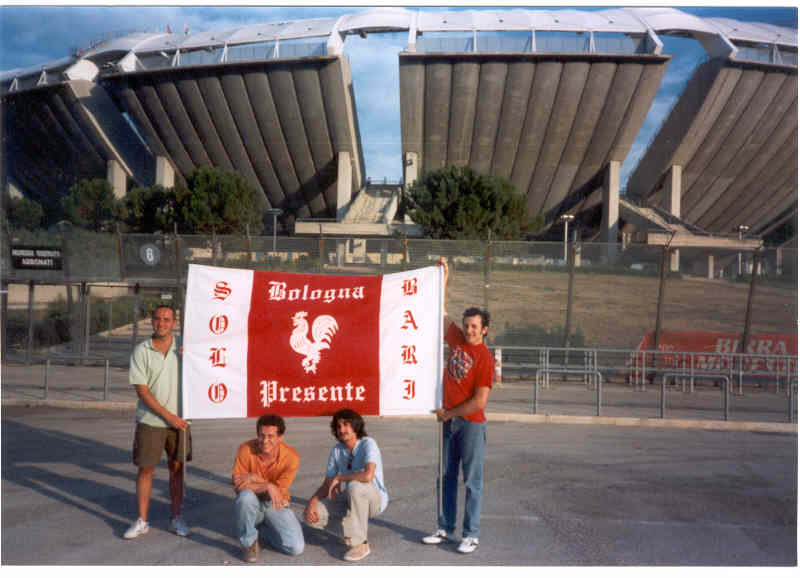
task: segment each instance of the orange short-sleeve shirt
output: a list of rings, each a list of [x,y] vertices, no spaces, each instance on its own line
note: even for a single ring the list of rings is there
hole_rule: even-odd
[[[257,439],[252,439],[240,445],[234,462],[232,476],[240,474],[253,473],[278,486],[281,490],[285,500],[289,502],[290,496],[289,489],[296,475],[299,465],[299,455],[296,450],[284,442],[280,442],[278,459],[272,466],[268,466],[261,458],[258,449]]]

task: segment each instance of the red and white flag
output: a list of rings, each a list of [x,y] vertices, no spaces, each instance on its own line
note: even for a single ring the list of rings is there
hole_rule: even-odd
[[[329,415],[346,406],[364,415],[402,415],[427,413],[441,406],[442,346],[442,276],[439,266],[380,276],[349,276],[296,274],[194,265],[189,265],[183,340],[183,418],[220,418],[255,417],[269,412],[290,417]]]

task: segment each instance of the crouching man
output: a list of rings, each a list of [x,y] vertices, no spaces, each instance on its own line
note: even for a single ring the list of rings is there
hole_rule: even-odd
[[[330,451],[324,481],[310,499],[305,509],[305,521],[314,528],[323,529],[328,525],[330,515],[341,520],[341,533],[349,549],[344,556],[345,561],[355,562],[364,558],[371,552],[367,541],[368,519],[384,511],[388,503],[388,495],[384,485],[381,453],[375,440],[367,436],[363,418],[352,409],[341,409],[333,415],[330,426],[333,435],[338,441]]]
[[[299,465],[299,455],[292,447],[283,442],[285,423],[280,416],[268,414],[257,419],[257,438],[242,443],[238,450],[233,467],[232,482],[236,493],[235,506],[235,527],[238,538],[244,550],[244,559],[251,563],[259,561],[259,536],[264,544],[285,554],[296,556],[303,552],[305,544],[301,526],[295,514],[289,507],[290,494],[289,489],[296,475]]]

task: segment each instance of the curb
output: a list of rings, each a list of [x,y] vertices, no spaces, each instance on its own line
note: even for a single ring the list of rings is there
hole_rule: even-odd
[[[48,407],[74,409],[107,410],[116,410],[135,411],[137,404],[136,402],[87,401],[53,400],[1,400],[0,407]]]
[[[751,431],[773,433],[798,434],[798,423],[759,422],[710,420],[670,419],[618,417],[579,416],[538,414],[518,414],[486,413],[487,420],[494,421],[511,421],[519,423],[575,425],[605,425],[627,427],[644,427],[694,429],[729,431]]]
[[[505,413],[486,412],[487,421],[537,424],[568,425],[603,425],[607,426],[694,429],[725,431],[745,431],[771,433],[798,434],[798,424],[794,423],[732,421],[710,420],[668,419],[617,417]],[[52,400],[4,400],[0,403],[1,407],[48,407],[74,409],[132,411],[136,409],[137,402],[86,401]],[[432,415],[427,414],[403,415],[381,416],[381,418],[422,419],[433,419]]]

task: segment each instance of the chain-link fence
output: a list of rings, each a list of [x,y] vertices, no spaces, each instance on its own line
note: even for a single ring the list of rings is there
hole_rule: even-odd
[[[491,312],[489,344],[506,346],[636,348],[648,332],[722,332],[743,335],[749,311],[749,334],[797,334],[797,251],[771,248],[756,253],[706,248],[681,249],[661,283],[663,250],[661,246],[578,243],[451,241],[390,238],[359,238],[243,236],[38,233],[2,239],[2,263],[4,350],[51,345],[30,334],[32,314],[37,323],[60,315],[52,309],[63,308],[62,324],[69,328],[65,341],[131,324],[147,315],[151,305],[165,296],[181,307],[188,263],[291,272],[338,274],[380,274],[433,265],[441,255],[449,259],[451,272],[446,307],[455,318],[468,306],[477,305]],[[33,270],[13,268],[9,248],[24,245],[60,247],[64,263],[59,270]],[[63,297],[44,302],[38,297],[43,286],[65,286]],[[125,295],[99,297],[97,287],[116,284]],[[793,352],[763,350],[762,354],[784,354]]]

